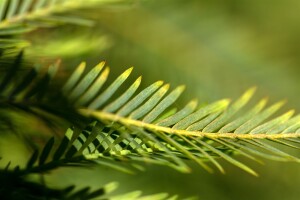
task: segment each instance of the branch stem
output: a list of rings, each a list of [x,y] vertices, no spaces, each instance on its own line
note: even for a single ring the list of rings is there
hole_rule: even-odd
[[[158,131],[163,132],[169,134],[173,134],[191,136],[204,137],[215,138],[219,138],[242,139],[269,139],[292,138],[298,138],[300,137],[300,133],[295,133],[273,134],[267,134],[263,133],[255,134],[249,134],[227,133],[209,133],[198,131],[193,131],[181,130],[173,129],[169,127],[158,126],[158,125],[146,123],[141,121],[128,118],[105,112],[99,111],[94,111],[86,109],[80,109],[79,111],[83,114],[85,115],[94,117],[101,120],[107,120],[111,122],[118,122],[126,126],[134,126],[142,128],[145,128],[154,131]]]

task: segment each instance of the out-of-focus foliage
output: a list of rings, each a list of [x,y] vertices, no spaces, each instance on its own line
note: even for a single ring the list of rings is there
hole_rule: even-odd
[[[227,95],[236,96],[246,89],[253,85],[258,85],[263,93],[274,95],[277,99],[284,98],[289,99],[289,105],[298,108],[297,101],[293,96],[299,83],[297,77],[298,67],[292,67],[299,65],[298,33],[300,32],[298,24],[299,20],[297,10],[300,6],[297,1],[254,1],[250,2],[238,1],[191,1],[185,2],[178,0],[174,1],[162,1],[158,6],[156,1],[141,1],[130,6],[126,5],[113,8],[109,6],[86,13],[82,12],[84,16],[91,16],[98,22],[92,33],[87,31],[83,34],[91,37],[91,44],[96,42],[92,38],[102,33],[109,35],[109,40],[113,46],[103,52],[101,46],[94,49],[92,53],[103,59],[109,61],[109,65],[121,71],[132,65],[139,69],[138,73],[141,74],[145,71],[151,74],[160,74],[159,77],[176,84],[187,84],[190,96],[199,96],[207,100],[213,100]],[[82,28],[68,27],[64,30],[69,34],[76,32],[80,33]],[[273,81],[267,82],[268,77],[282,83],[273,90]],[[95,56],[89,59],[86,55],[87,60],[95,64]],[[149,84],[153,78],[146,76],[145,79]],[[223,80],[221,84],[214,80]]]

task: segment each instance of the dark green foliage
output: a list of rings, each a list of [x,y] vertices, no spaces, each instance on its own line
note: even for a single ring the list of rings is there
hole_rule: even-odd
[[[36,172],[31,170],[31,166],[29,166],[25,169],[20,169],[18,166],[11,170],[9,169],[0,169],[0,193],[1,199],[18,200],[40,200],[44,199],[63,200],[75,200],[73,199],[84,200],[91,199],[102,196],[106,193],[105,188],[100,188],[96,190],[92,190],[88,187],[82,189],[78,191],[74,191],[76,186],[70,186],[63,189],[56,189],[50,188],[43,184],[34,182],[27,180],[28,176]],[[48,170],[42,170],[38,173],[44,173],[48,171]]]
[[[20,52],[16,59],[8,69],[8,72],[0,74],[0,109],[7,110],[6,112],[11,112],[26,113],[38,118],[49,126],[58,126],[54,121],[58,121],[57,116],[61,119],[66,120],[76,125],[81,126],[85,120],[76,112],[72,105],[68,103],[61,92],[57,89],[60,85],[54,85],[52,80],[58,68],[58,64],[54,64],[45,70],[34,68],[24,69],[20,70],[22,63],[22,52]],[[9,117],[4,117],[9,124],[13,123]],[[0,115],[4,115],[6,114],[3,110]]]

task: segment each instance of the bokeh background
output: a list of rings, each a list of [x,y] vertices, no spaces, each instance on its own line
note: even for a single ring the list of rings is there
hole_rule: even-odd
[[[28,50],[28,55],[40,55],[41,58],[62,59],[62,68],[65,73],[71,70],[84,59],[91,68],[100,61],[105,60],[112,69],[112,78],[131,66],[135,67],[133,76],[143,75],[143,84],[147,85],[161,79],[174,85],[185,84],[187,89],[178,105],[196,97],[203,102],[209,102],[222,98],[237,98],[243,91],[252,86],[258,86],[257,99],[268,95],[271,103],[283,99],[288,99],[285,109],[294,108],[300,113],[300,77],[300,0],[254,0],[250,1],[242,0],[166,0],[162,1],[144,0],[104,6],[90,10],[79,10],[75,14],[95,20],[94,28],[70,25],[49,29],[39,30],[26,36],[32,41],[33,45]],[[219,173],[211,174],[194,165],[192,174],[181,174],[171,169],[157,166],[147,166],[147,170],[134,175],[125,174],[101,167],[91,170],[60,169],[48,177],[47,183],[57,186],[77,183],[82,186],[89,185],[96,186],[112,181],[119,181],[122,187],[118,192],[142,189],[146,193],[167,192],[171,194],[179,194],[181,198],[192,196],[197,196],[201,199],[210,200],[219,199],[230,200],[234,199],[257,200],[274,199],[298,200],[300,196],[300,165],[296,163],[280,163],[266,160],[264,166],[248,161],[244,161],[259,172],[260,177],[254,177],[225,162],[226,176]],[[42,33],[43,37],[36,37]],[[15,159],[24,159],[17,156]],[[300,152],[295,151],[296,156]]]

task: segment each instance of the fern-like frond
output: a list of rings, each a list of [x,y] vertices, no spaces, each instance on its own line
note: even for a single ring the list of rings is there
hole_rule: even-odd
[[[93,5],[96,3],[101,3],[101,0],[85,0],[87,1],[79,0],[63,0],[65,1],[57,0],[2,0],[0,3],[0,34],[5,35],[20,34],[34,29],[40,25],[35,22],[44,22],[49,24],[54,23],[64,23],[69,22],[84,25],[91,25],[91,21],[74,17],[65,17],[57,15],[57,14],[68,11]]]
[[[66,13],[78,9],[83,8],[97,4],[106,3],[102,0],[1,0],[0,3],[0,57],[3,58],[8,55],[26,47],[29,46],[30,43],[25,40],[17,39],[12,39],[12,36],[20,35],[34,30],[41,27],[47,27],[67,23],[71,23],[80,25],[89,26],[93,25],[93,21],[86,19],[81,18],[74,16],[67,16]]]
[[[33,69],[25,76],[15,79],[17,69],[13,69],[0,79],[0,92],[1,96],[0,107],[7,109],[13,108],[34,114],[46,121],[49,116],[44,114],[45,112],[73,122],[81,117],[97,119],[103,128],[96,133],[91,134],[87,131],[85,146],[93,149],[94,154],[87,154],[85,158],[98,159],[99,164],[107,159],[112,161],[117,160],[143,161],[170,166],[184,172],[191,171],[184,160],[188,159],[196,162],[207,170],[212,171],[211,163],[222,172],[225,172],[217,158],[222,158],[236,166],[256,176],[256,173],[245,164],[235,158],[233,154],[238,154],[260,163],[259,157],[282,161],[292,161],[299,162],[298,158],[293,156],[281,149],[280,145],[293,148],[298,148],[300,133],[300,115],[293,116],[293,109],[276,117],[272,117],[282,106],[285,102],[281,101],[267,107],[267,100],[263,99],[251,107],[247,105],[255,92],[255,88],[251,88],[238,99],[232,103],[229,99],[220,100],[207,105],[197,106],[197,100],[192,100],[182,108],[173,108],[172,105],[184,90],[184,86],[179,86],[169,92],[170,85],[160,81],[156,82],[142,90],[138,91],[141,81],[141,77],[137,78],[122,94],[118,95],[123,84],[130,75],[132,68],[128,69],[107,86],[105,84],[109,74],[109,67],[104,67],[106,63],[102,62],[85,74],[85,63],[80,64],[63,86],[51,86],[55,81],[54,76],[58,65],[51,66],[45,74],[42,70]],[[81,147],[77,151],[81,154],[85,148]],[[114,168],[114,164],[109,164]]]
[[[95,23],[91,20],[76,16],[71,16],[69,13],[72,11],[85,8],[91,8],[97,5],[108,4],[118,2],[123,0],[106,1],[108,0],[1,0],[0,3],[0,54],[2,49],[8,48],[6,44],[10,42],[16,44],[17,40],[13,40],[9,39],[9,37],[25,33],[30,32],[38,28],[45,27],[51,27],[63,24],[74,24],[86,26],[91,26]],[[25,41],[20,40],[17,46],[24,46]]]
[[[113,141],[115,145],[129,138],[127,143],[137,137],[142,140],[140,144],[145,144],[149,141],[153,142],[152,150],[156,148],[165,152],[164,156],[170,158],[184,171],[189,170],[179,157],[183,156],[193,160],[209,170],[211,170],[203,160],[209,160],[219,169],[223,172],[222,168],[215,158],[220,157],[250,173],[256,175],[254,171],[244,164],[232,157],[231,153],[235,152],[257,161],[256,155],[270,159],[299,162],[299,159],[281,150],[274,143],[294,148],[300,136],[300,125],[299,116],[292,117],[295,111],[291,110],[275,118],[270,118],[284,105],[283,101],[274,104],[264,109],[267,100],[263,99],[247,111],[241,111],[248,103],[255,92],[255,88],[251,88],[232,104],[228,98],[197,108],[197,103],[194,99],[177,112],[167,116],[165,111],[170,108],[183,91],[185,87],[179,86],[168,93],[170,85],[159,81],[142,90],[135,95],[140,83],[140,76],[121,96],[112,98],[115,93],[130,75],[132,68],[128,69],[122,74],[110,85],[105,88],[101,88],[107,78],[109,69],[104,67],[102,62],[85,76],[81,77],[84,70],[84,64],[80,65],[68,80],[63,89],[65,96],[77,107],[81,107],[80,112],[86,116],[91,116],[119,131],[118,138]],[[119,139],[122,135],[123,139]]]
[[[55,144],[55,138],[53,137],[46,143],[41,152],[37,150],[33,153],[27,164],[27,166],[23,172],[24,174],[33,173],[45,173],[56,168],[66,166],[82,166],[87,164],[96,163],[108,166],[117,170],[129,173],[134,173],[134,170],[141,169],[141,166],[138,166],[137,163],[123,163],[121,162],[117,163],[115,162],[128,159],[135,153],[130,153],[126,152],[126,148],[122,149],[119,145],[115,145],[112,134],[114,131],[99,122],[93,122],[86,127],[85,129],[81,130],[70,128],[67,130],[64,136],[59,143]],[[111,147],[115,151],[108,151]]]
[[[111,161],[114,159],[118,161],[118,157],[109,157],[103,153],[99,161],[100,155],[99,151],[105,149],[105,143],[101,148],[101,137],[104,133],[103,127],[100,123],[94,122],[81,132],[76,133],[73,129],[68,129],[60,144],[56,144],[54,137],[48,140],[41,152],[38,150],[34,151],[27,163],[26,167],[22,169],[18,165],[11,170],[10,163],[3,169],[0,169],[0,192],[1,198],[8,199],[44,199],[45,196],[52,199],[62,199],[66,200],[81,199],[92,199],[99,198],[115,200],[120,199],[133,199],[140,200],[145,199],[158,200],[177,199],[177,196],[171,196],[166,193],[164,193],[142,196],[142,192],[137,191],[115,196],[109,194],[116,189],[118,184],[114,182],[106,185],[105,186],[91,192],[89,186],[74,192],[75,186],[70,186],[63,189],[56,189],[48,187],[42,183],[38,183],[27,180],[28,176],[34,174],[42,175],[50,172],[55,169],[67,166],[71,167],[82,166],[85,164],[91,164],[91,160],[97,159],[96,163],[105,164],[110,167],[114,166],[118,170],[126,171],[130,170],[121,166],[121,162],[116,163]],[[131,168],[134,167],[133,162]]]
[[[31,158],[26,168],[22,170],[18,165],[12,169],[9,162],[4,169],[0,169],[0,194],[2,199],[23,200],[30,200],[34,199],[39,200],[45,199],[45,197],[52,199],[68,200],[79,199],[93,199],[106,196],[111,192],[116,189],[117,183],[112,182],[92,191],[90,187],[86,187],[79,190],[74,190],[76,189],[74,185],[62,189],[52,188],[49,187],[43,183],[33,182],[35,181],[28,180],[28,176],[34,174],[38,174],[42,176],[44,172],[49,172],[50,168],[46,166],[40,165],[39,168],[41,170],[36,171],[32,169],[32,163],[33,159],[37,157],[36,151]]]

